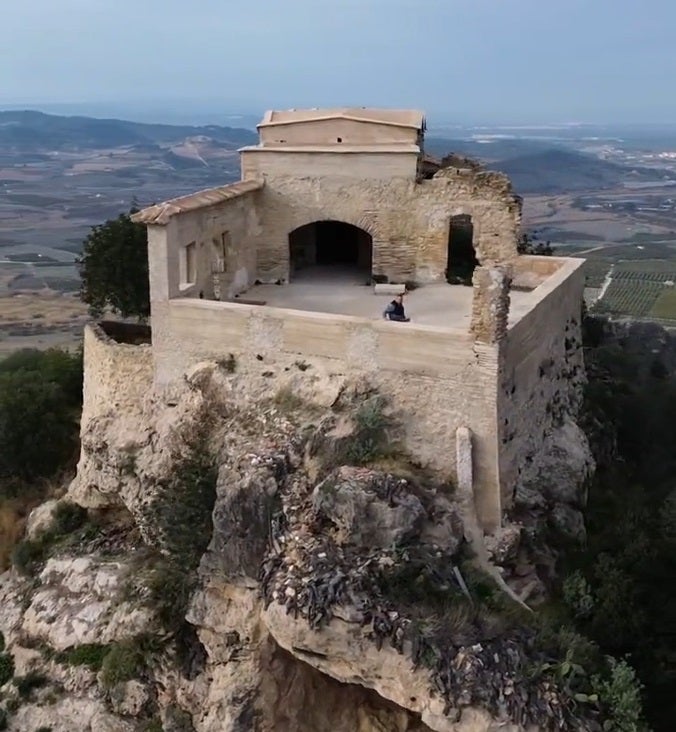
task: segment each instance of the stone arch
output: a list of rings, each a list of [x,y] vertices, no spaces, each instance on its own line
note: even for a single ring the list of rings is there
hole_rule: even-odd
[[[373,237],[367,230],[349,222],[337,219],[320,218],[297,227],[288,233],[289,278],[296,276],[300,271],[313,269],[316,273],[321,268],[325,274],[363,277],[368,281],[371,276],[373,249]]]

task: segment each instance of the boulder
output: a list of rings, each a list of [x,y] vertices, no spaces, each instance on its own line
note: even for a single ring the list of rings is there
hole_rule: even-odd
[[[409,540],[419,535],[426,513],[420,499],[409,491],[407,481],[396,477],[362,468],[343,467],[335,471],[317,486],[312,494],[313,508],[317,515],[333,525],[340,534],[341,541],[359,547],[388,548]]]

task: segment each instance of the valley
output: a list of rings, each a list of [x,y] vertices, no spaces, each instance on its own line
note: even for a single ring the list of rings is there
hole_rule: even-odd
[[[239,179],[238,148],[256,141],[255,131],[242,128],[153,124],[13,111],[0,113],[0,356],[22,346],[71,346],[78,342],[88,314],[77,298],[79,283],[75,260],[91,227],[130,209],[131,204],[146,205]],[[541,241],[550,241],[558,253],[587,258],[588,300],[594,303],[602,293],[605,299],[596,306],[615,315],[651,317],[666,325],[676,322],[676,300],[671,289],[676,271],[676,130],[622,131],[607,129],[512,130],[446,127],[431,128],[425,152],[439,158],[450,151],[480,159],[487,167],[507,172],[524,201],[524,229]]]

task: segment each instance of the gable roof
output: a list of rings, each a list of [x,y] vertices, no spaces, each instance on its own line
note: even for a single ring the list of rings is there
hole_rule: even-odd
[[[294,109],[282,111],[274,110],[267,111],[257,128],[331,119],[342,119],[418,129],[424,129],[425,125],[424,115],[421,111],[413,110],[383,109],[360,107],[362,108],[334,108]]]

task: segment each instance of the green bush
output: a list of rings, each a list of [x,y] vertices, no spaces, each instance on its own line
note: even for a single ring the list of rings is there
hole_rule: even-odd
[[[2,686],[12,679],[14,672],[14,661],[12,656],[8,653],[0,653],[0,686]]]
[[[607,719],[604,725],[604,730],[611,732],[638,732],[645,729],[641,722],[642,711],[641,694],[641,685],[634,670],[626,661],[608,657],[610,675],[608,679],[597,675],[593,677],[592,684],[593,688],[607,712]]]
[[[0,731],[7,730],[9,721],[8,713],[4,710],[0,708]]]
[[[60,350],[40,351],[28,350],[18,352],[0,362],[0,478],[3,482],[3,491],[7,494],[15,493],[21,481],[33,481],[38,478],[51,476],[68,465],[74,463],[77,453],[79,412],[82,400],[82,354],[73,355]]]
[[[80,666],[78,665],[86,666],[95,671],[99,671],[107,654],[111,650],[109,646],[97,644],[84,644],[72,648],[62,654],[58,660],[69,665]]]
[[[347,458],[353,463],[359,465],[368,463],[383,455],[386,450],[386,429],[388,421],[384,413],[385,399],[379,395],[373,395],[362,402],[355,415],[356,432],[353,441],[348,450]]]
[[[5,649],[5,641],[3,633],[0,630],[0,653],[2,653]]]
[[[103,685],[108,688],[121,683],[137,678],[144,665],[144,659],[141,645],[135,638],[113,644],[103,659],[101,667],[101,677]]]

